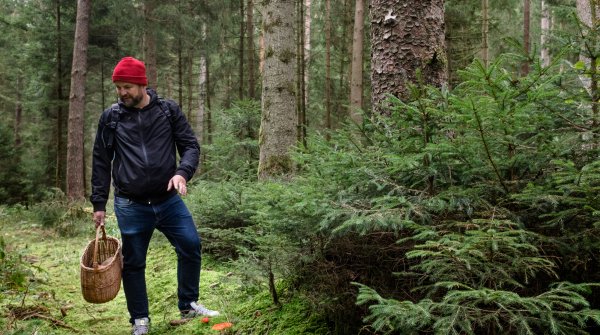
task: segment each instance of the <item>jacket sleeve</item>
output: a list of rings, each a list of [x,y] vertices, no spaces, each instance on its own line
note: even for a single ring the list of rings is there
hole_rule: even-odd
[[[172,120],[173,134],[175,142],[180,158],[179,166],[177,168],[175,174],[183,176],[188,181],[191,179],[196,171],[199,164],[200,150],[200,146],[192,128],[178,105],[172,101],[168,101],[169,106],[172,114]]]
[[[105,140],[107,136],[106,132],[111,131],[110,129],[106,127],[106,121],[109,116],[110,109],[104,111],[99,121],[93,149],[91,185],[92,189],[90,200],[93,205],[94,211],[105,211],[110,189],[112,161],[114,156],[114,150],[111,148],[106,148]]]

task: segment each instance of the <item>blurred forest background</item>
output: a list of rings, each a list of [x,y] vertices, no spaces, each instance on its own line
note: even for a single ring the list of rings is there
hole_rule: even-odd
[[[186,201],[198,223],[204,252],[244,277],[244,290],[267,293],[274,309],[301,298],[304,333],[335,334],[595,334],[600,332],[600,116],[599,112],[600,2],[596,0],[247,0],[198,1],[182,0],[0,0],[0,203],[3,222],[16,222],[26,217],[64,237],[83,236],[90,226],[89,184],[92,145],[100,112],[117,100],[111,80],[113,66],[125,55],[145,60],[150,84],[161,96],[178,101],[195,130],[202,148],[202,162]],[[0,290],[7,297],[27,290],[28,269],[0,236]],[[237,334],[266,333],[263,326],[248,324]]]

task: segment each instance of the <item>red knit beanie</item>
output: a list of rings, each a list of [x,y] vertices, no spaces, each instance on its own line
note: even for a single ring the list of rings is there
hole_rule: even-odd
[[[113,82],[119,81],[136,84],[144,86],[147,86],[148,82],[146,75],[146,71],[145,66],[143,62],[132,57],[123,57],[118,63],[115,67],[113,72],[112,79]]]

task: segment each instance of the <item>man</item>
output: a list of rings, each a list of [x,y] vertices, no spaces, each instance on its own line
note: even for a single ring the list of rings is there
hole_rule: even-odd
[[[134,335],[148,334],[150,322],[145,277],[146,255],[153,231],[157,229],[164,234],[175,248],[178,258],[178,306],[184,319],[201,315],[216,316],[219,312],[208,309],[197,303],[201,262],[201,242],[191,215],[179,195],[185,196],[187,192],[186,184],[196,171],[199,161],[200,147],[190,126],[177,104],[173,101],[161,99],[154,90],[147,88],[146,68],[143,62],[131,57],[125,57],[116,65],[112,76],[119,102],[104,111],[100,119],[93,149],[92,192],[90,199],[94,208],[93,218],[96,226],[104,225],[106,209],[112,175],[114,190],[114,207],[122,240],[123,264],[122,281]],[[179,166],[176,160],[176,149],[180,157]]]

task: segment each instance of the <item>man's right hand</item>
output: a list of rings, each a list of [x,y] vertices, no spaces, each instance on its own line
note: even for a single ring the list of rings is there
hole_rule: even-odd
[[[106,212],[104,211],[97,211],[93,213],[93,220],[95,223],[95,227],[97,228],[100,226],[105,224],[105,218]]]

